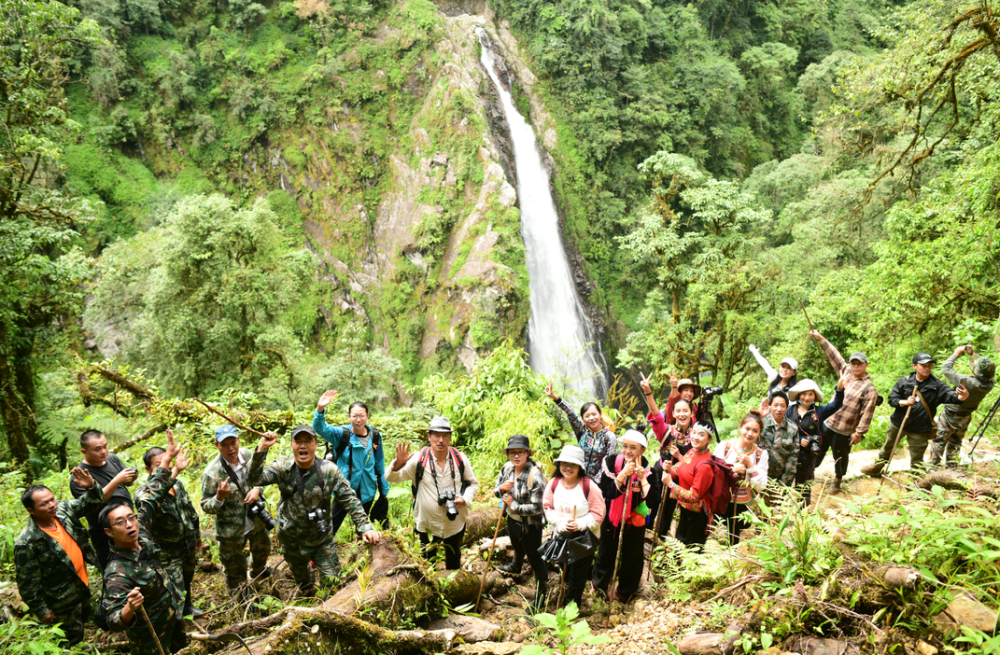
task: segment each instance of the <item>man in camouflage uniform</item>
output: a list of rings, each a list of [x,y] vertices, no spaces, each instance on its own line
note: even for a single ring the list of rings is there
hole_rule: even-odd
[[[995,384],[995,364],[990,358],[977,356],[974,352],[972,346],[961,346],[943,363],[942,374],[956,387],[963,386],[969,393],[968,398],[960,404],[944,404],[944,411],[936,418],[935,433],[931,446],[931,465],[940,465],[943,454],[946,465],[957,462],[960,456],[962,441],[971,422],[972,413],[976,410],[981,402],[992,390]],[[973,375],[960,375],[954,369],[954,363],[966,351],[970,356]]]
[[[82,517],[100,507],[105,500],[102,491],[88,472],[78,467],[72,470],[73,481],[78,488],[86,490],[86,494],[71,501],[57,501],[51,491],[43,485],[31,485],[24,492],[21,499],[31,518],[14,543],[15,574],[20,595],[36,618],[43,623],[61,623],[65,638],[71,647],[84,638],[84,624],[89,617],[91,596],[86,564],[97,566],[98,562],[87,533],[78,521]]]
[[[202,476],[201,508],[207,514],[214,515],[220,557],[225,573],[228,590],[236,593],[247,580],[247,562],[244,547],[248,540],[252,559],[251,577],[255,579],[268,576],[267,562],[272,546],[266,527],[259,519],[248,517],[247,507],[259,500],[263,490],[259,487],[251,488],[247,481],[251,451],[240,448],[238,431],[232,425],[223,425],[215,430],[215,445],[220,455],[206,467]]]
[[[191,599],[191,585],[194,575],[200,543],[200,518],[181,480],[177,479],[167,495],[154,509],[144,527],[151,538],[161,549],[161,562],[185,591],[184,615],[197,617],[204,613],[194,608]],[[165,461],[165,449],[152,446],[142,457],[149,475]],[[147,484],[138,489],[134,496],[138,504],[153,492]]]
[[[268,449],[276,442],[278,435],[269,433],[262,437],[250,463],[249,483],[263,486],[276,484],[282,497],[278,507],[278,532],[285,560],[304,595],[310,595],[315,591],[313,575],[308,562],[313,561],[321,577],[339,578],[341,569],[334,536],[330,527],[331,495],[352,518],[357,531],[363,534],[363,541],[368,544],[378,543],[379,535],[368,521],[361,502],[336,464],[316,457],[317,435],[310,425],[297,425],[291,432],[293,456],[265,467]]]
[[[160,559],[160,547],[139,529],[150,524],[150,518],[161,513],[159,506],[175,483],[177,477],[187,464],[183,454],[171,441],[159,468],[154,470],[146,485],[149,492],[136,501],[136,512],[129,505],[112,501],[99,513],[99,521],[112,541],[109,560],[105,573],[104,592],[99,612],[105,616],[111,631],[126,631],[133,655],[158,655],[156,644],[142,614],[143,607],[165,652],[176,652],[186,645],[183,616],[184,588],[166,569]],[[176,458],[172,471],[164,468]]]

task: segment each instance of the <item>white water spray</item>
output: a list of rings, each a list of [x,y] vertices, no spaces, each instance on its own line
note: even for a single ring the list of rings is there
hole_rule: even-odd
[[[548,174],[543,166],[532,127],[516,109],[508,89],[500,80],[487,33],[477,26],[476,33],[483,46],[481,60],[495,86],[501,100],[513,144],[521,215],[521,231],[525,247],[529,279],[531,312],[528,327],[527,348],[531,367],[543,375],[561,377],[572,389],[588,399],[603,396],[606,391],[606,382],[590,324],[577,295],[558,227],[558,217],[550,191]]]

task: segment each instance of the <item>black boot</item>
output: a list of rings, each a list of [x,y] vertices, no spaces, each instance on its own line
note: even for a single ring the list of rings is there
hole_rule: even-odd
[[[523,559],[518,560],[516,557],[513,561],[496,567],[499,571],[515,575],[519,575],[522,569],[523,563]]]

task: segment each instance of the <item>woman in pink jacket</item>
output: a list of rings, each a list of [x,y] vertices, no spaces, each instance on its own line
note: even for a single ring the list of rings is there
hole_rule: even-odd
[[[547,520],[557,534],[571,538],[586,530],[591,531],[594,541],[598,538],[601,525],[605,515],[605,503],[598,484],[589,478],[584,467],[584,452],[579,446],[566,445],[554,461],[553,480],[546,486],[543,498],[543,509]],[[566,572],[566,592],[564,606],[571,601],[580,606],[584,589],[591,576],[593,561],[592,555],[568,564]]]

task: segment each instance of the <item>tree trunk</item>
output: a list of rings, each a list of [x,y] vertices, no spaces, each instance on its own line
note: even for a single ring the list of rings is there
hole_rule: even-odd
[[[467,546],[485,537],[492,537],[496,529],[497,521],[500,516],[500,511],[499,507],[494,506],[488,508],[474,511],[469,513],[467,517],[465,533],[463,540],[463,546]],[[505,529],[506,516],[501,523],[501,534]]]
[[[0,356],[0,413],[7,436],[8,448],[12,457],[25,474],[27,485],[33,481],[33,472],[28,463],[29,457],[28,442],[34,440],[37,427],[31,402],[33,393],[26,397],[18,384],[21,377],[16,369],[20,349],[12,348],[9,339],[9,333],[0,322],[0,353],[5,353],[11,356]],[[33,388],[28,391],[33,392]]]
[[[1000,490],[993,486],[984,486],[981,481],[960,472],[943,469],[939,469],[929,473],[916,483],[921,489],[930,489],[934,486],[939,486],[946,489],[963,491],[975,496],[980,495],[996,498],[1000,497]]]

